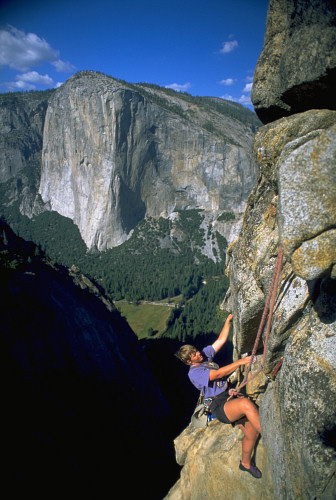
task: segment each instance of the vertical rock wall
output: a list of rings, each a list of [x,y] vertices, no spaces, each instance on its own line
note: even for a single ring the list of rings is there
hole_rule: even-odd
[[[249,479],[249,492],[245,490],[244,479],[238,469],[239,449],[237,444],[238,434],[230,435],[227,426],[221,426],[221,435],[213,422],[204,431],[194,431],[189,427],[175,442],[179,463],[184,464],[180,480],[168,496],[169,500],[209,498],[244,499],[258,498],[297,499],[334,499],[336,495],[336,326],[336,123],[334,73],[335,63],[335,2],[319,0],[270,0],[264,46],[255,72],[252,96],[259,117],[266,125],[256,132],[253,145],[253,154],[260,171],[258,180],[248,199],[240,235],[228,248],[228,270],[230,286],[223,306],[234,314],[234,358],[252,349],[271,282],[279,247],[285,252],[263,373],[247,385],[246,392],[259,406],[263,436],[257,447],[256,459],[263,472],[262,480]],[[209,457],[221,473],[215,474],[207,461]],[[271,376],[283,357],[282,365],[275,378]],[[251,373],[262,364],[259,354]],[[263,347],[265,333],[259,347]]]
[[[336,348],[335,344],[336,326],[336,289],[333,277],[335,261],[335,242],[331,240],[335,218],[335,190],[330,188],[336,185],[334,171],[336,156],[335,132],[336,112],[320,110],[308,112],[281,119],[263,128],[256,135],[254,145],[255,158],[259,161],[261,172],[258,184],[250,195],[240,237],[229,249],[230,293],[225,306],[233,310],[235,321],[235,347],[237,356],[251,349],[260,320],[271,280],[279,245],[283,248],[285,255],[264,370],[269,377],[283,355],[283,364],[274,382],[269,382],[265,394],[258,397],[259,389],[255,384],[247,389],[259,401],[263,435],[263,443],[267,451],[272,480],[277,498],[332,498],[330,491],[336,492],[335,475],[336,456],[334,438],[336,415]],[[260,386],[267,381],[259,379]]]
[[[158,96],[146,99],[135,87],[129,88],[112,78],[90,73],[77,75],[56,91],[47,111],[44,130],[40,192],[43,201],[60,214],[72,219],[79,229],[87,247],[102,250],[118,245],[127,239],[129,233],[145,215],[156,216],[187,208],[198,208],[206,210],[242,210],[257,175],[250,149],[252,136],[250,127],[219,113],[208,114],[191,105],[187,121],[183,117],[185,102],[176,98],[172,103],[169,96],[159,97],[167,107],[158,106]],[[216,121],[222,135],[209,132],[203,127],[210,119]],[[169,109],[179,109],[178,114]]]
[[[177,458],[183,467],[180,480],[167,496],[169,500],[194,500],[204,498],[221,499],[225,488],[227,499],[277,498],[281,499],[314,498],[333,499],[336,491],[335,475],[336,459],[335,447],[336,399],[336,289],[333,277],[335,259],[332,252],[316,250],[315,238],[321,238],[327,241],[331,234],[329,218],[333,214],[329,210],[319,218],[313,215],[309,230],[302,230],[311,213],[319,213],[319,207],[332,203],[335,190],[326,188],[324,176],[314,177],[314,182],[309,173],[314,164],[314,144],[319,143],[319,167],[329,165],[329,185],[334,182],[335,148],[330,163],[330,136],[335,128],[336,111],[320,110],[303,113],[279,120],[262,128],[256,135],[254,142],[254,154],[260,168],[258,183],[248,199],[240,237],[228,248],[228,271],[231,284],[223,306],[234,314],[234,358],[252,349],[271,282],[279,246],[283,247],[285,254],[263,373],[247,386],[247,393],[259,404],[262,427],[262,438],[257,447],[256,460],[264,475],[260,481],[245,476],[237,469],[241,450],[238,432],[215,421],[206,429],[197,432],[189,426],[175,442]],[[283,177],[288,178],[289,170],[286,164],[296,161],[297,172],[290,187],[298,192],[292,198],[292,223],[287,231],[283,230],[286,215],[283,190]],[[296,253],[292,248],[308,247],[314,259],[302,259],[300,273],[295,269]],[[270,378],[282,356],[284,362],[273,382]],[[258,355],[252,371],[260,367],[262,355]],[[297,161],[301,154],[303,158],[311,157],[311,161]],[[314,277],[307,279],[307,274],[314,272]]]
[[[335,435],[336,413],[336,271],[336,118],[334,93],[336,17],[335,3],[331,1],[309,0],[270,0],[264,46],[255,71],[252,98],[257,113],[264,123],[280,118],[260,129],[254,139],[254,156],[260,168],[258,184],[249,197],[240,238],[229,248],[230,292],[226,298],[235,315],[235,347],[237,356],[250,349],[268,291],[276,256],[281,244],[285,256],[264,369],[264,374],[270,376],[283,355],[283,364],[274,382],[270,382],[263,396],[258,395],[258,387],[247,387],[259,399],[264,443],[268,454],[274,491],[277,498],[333,498],[336,494],[336,456]]]

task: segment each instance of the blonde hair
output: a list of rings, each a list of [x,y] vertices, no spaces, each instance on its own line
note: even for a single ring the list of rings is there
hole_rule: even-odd
[[[186,344],[186,345],[181,346],[179,350],[174,355],[184,363],[188,365],[189,365],[188,361],[190,361],[191,355],[197,350],[194,346]]]

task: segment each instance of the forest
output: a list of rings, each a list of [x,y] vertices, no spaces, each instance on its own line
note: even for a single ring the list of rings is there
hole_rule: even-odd
[[[119,246],[103,252],[88,252],[77,227],[71,220],[62,216],[55,212],[44,212],[30,219],[20,214],[18,204],[3,208],[4,218],[18,235],[37,244],[40,250],[54,262],[68,267],[75,266],[84,274],[96,282],[113,301],[125,300],[134,303],[145,301],[157,301],[179,297],[175,307],[171,311],[164,336],[184,341],[202,334],[211,334],[220,331],[225,315],[219,308],[228,287],[228,280],[225,274],[225,251],[227,244],[225,238],[218,233],[206,234],[200,226],[203,219],[202,211],[188,210],[179,212],[177,220],[173,221],[162,217],[146,218],[137,225],[130,239]],[[210,258],[201,252],[206,238],[210,239],[216,258]],[[173,224],[179,229],[179,240],[171,235]],[[220,217],[225,220],[231,219],[235,216],[230,212],[224,212]],[[220,249],[218,256],[216,247]]]

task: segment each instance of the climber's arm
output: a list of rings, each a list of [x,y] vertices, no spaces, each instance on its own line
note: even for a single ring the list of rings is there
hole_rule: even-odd
[[[226,342],[230,331],[231,321],[233,317],[234,316],[230,313],[226,320],[222,330],[218,338],[212,345],[216,353],[221,349]]]
[[[221,379],[230,375],[240,366],[245,365],[249,363],[251,359],[251,356],[247,356],[232,363],[228,365],[222,367],[217,370],[210,370],[209,377],[209,381],[212,381]]]

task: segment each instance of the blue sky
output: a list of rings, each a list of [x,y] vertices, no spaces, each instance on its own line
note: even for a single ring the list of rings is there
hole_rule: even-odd
[[[61,0],[0,0],[0,92],[23,90],[41,90],[58,86],[79,70],[95,70],[132,83],[145,82],[171,87],[194,95],[223,97],[240,103],[253,109],[250,102],[250,93],[255,65],[263,46],[268,0]]]

